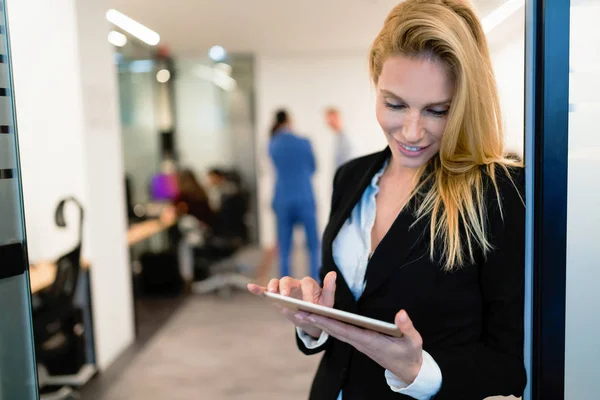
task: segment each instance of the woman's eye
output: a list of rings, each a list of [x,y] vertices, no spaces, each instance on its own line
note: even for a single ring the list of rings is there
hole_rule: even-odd
[[[448,114],[450,109],[442,110],[429,109],[428,112],[432,115],[438,117],[444,116]]]
[[[397,110],[405,108],[405,105],[403,104],[397,104],[391,103],[387,101],[385,101],[385,106],[388,108],[395,110]]]

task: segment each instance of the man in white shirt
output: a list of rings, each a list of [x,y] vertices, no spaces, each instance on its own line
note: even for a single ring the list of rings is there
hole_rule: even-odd
[[[334,134],[334,146],[335,168],[338,168],[352,158],[352,145],[344,130],[340,111],[334,107],[328,107],[325,112],[325,119],[327,124],[331,129]]]

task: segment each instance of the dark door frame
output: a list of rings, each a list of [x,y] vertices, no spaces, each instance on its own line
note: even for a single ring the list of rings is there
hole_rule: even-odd
[[[565,345],[566,253],[567,211],[569,77],[570,0],[528,0],[526,7],[526,118],[527,214],[528,282],[527,289],[531,314],[527,315],[526,324],[530,323],[530,349],[526,346],[526,361],[529,365],[529,383],[525,398],[538,400],[555,399],[564,399]]]

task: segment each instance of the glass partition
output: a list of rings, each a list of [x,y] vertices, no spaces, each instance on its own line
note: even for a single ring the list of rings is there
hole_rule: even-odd
[[[0,223],[0,302],[2,309],[0,316],[0,399],[12,399],[29,400],[38,398],[38,391],[33,339],[31,312],[31,299],[29,283],[22,197],[14,106],[14,96],[11,79],[10,50],[7,29],[7,22],[2,3],[0,3]]]
[[[600,279],[600,170],[600,137],[597,118],[600,108],[600,53],[597,49],[600,44],[600,33],[596,26],[600,13],[600,2],[593,0],[571,0],[570,63],[568,182],[566,291],[565,364],[565,399],[588,399],[597,398],[599,389],[597,361],[600,357],[600,347],[597,342],[600,329],[600,313],[597,308],[600,303],[600,292],[597,284]]]

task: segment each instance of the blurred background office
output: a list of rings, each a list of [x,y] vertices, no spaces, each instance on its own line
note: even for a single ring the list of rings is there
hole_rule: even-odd
[[[275,111],[283,107],[294,116],[294,131],[310,141],[315,156],[316,172],[312,179],[319,237],[328,219],[332,180],[336,167],[350,158],[381,150],[386,143],[375,118],[375,94],[368,76],[367,51],[388,13],[399,0],[284,0],[222,1],[95,0],[81,1],[5,0],[9,30],[32,293],[47,297],[57,285],[62,257],[82,246],[75,258],[75,293],[63,303],[49,303],[54,310],[70,309],[68,318],[53,311],[46,321],[38,317],[36,348],[49,354],[40,383],[43,391],[90,399],[305,399],[318,359],[301,357],[296,351],[292,329],[267,307],[244,292],[246,282],[278,276],[276,219],[272,208],[276,171],[269,155],[269,132]],[[506,0],[473,0],[488,37],[500,95],[506,134],[506,152],[522,158],[524,146],[525,36],[525,1]],[[600,15],[600,8],[591,1],[573,2],[573,35],[598,43],[600,38],[585,20],[587,15]],[[297,276],[310,273],[305,234],[300,229],[294,237],[292,264]],[[594,95],[581,85],[576,90],[585,110],[596,107]],[[573,58],[573,74],[583,72],[596,59]],[[65,227],[57,225],[57,205],[68,198],[64,205]],[[48,326],[59,319],[62,342]],[[584,116],[572,123],[588,126],[590,119]],[[82,236],[76,227],[84,214]]]

